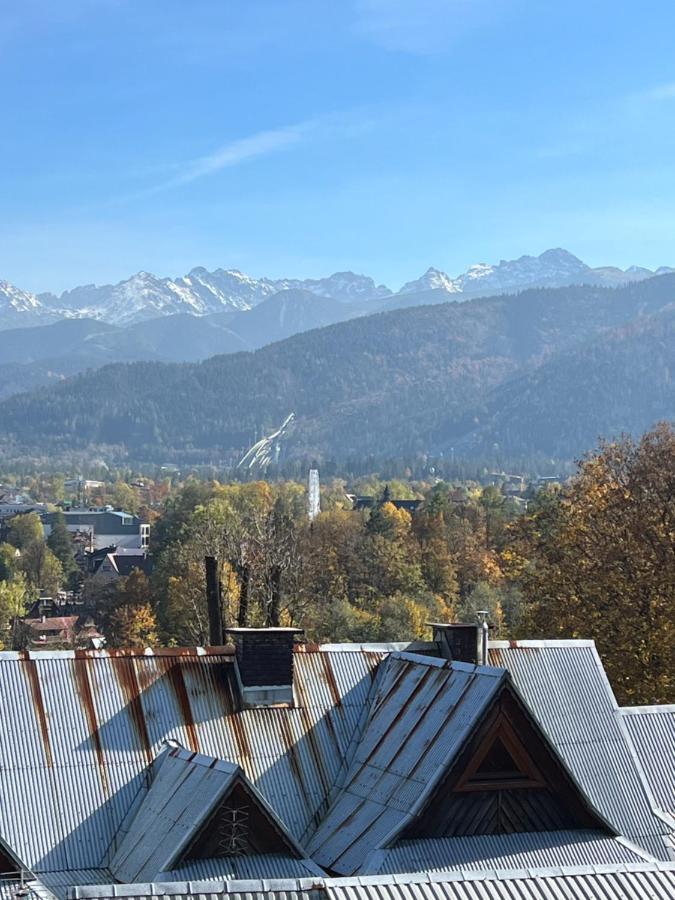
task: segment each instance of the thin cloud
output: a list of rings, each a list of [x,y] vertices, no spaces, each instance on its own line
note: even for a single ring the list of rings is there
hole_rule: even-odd
[[[163,190],[187,184],[225,169],[239,165],[253,159],[272,154],[299,143],[308,131],[311,123],[305,123],[294,126],[260,132],[248,137],[230,142],[220,147],[212,154],[187,162],[176,176],[154,187],[156,191]]]
[[[385,114],[366,107],[324,114],[292,125],[260,131],[248,136],[225,143],[208,155],[181,162],[167,162],[137,169],[131,174],[135,178],[151,179],[153,175],[155,182],[135,191],[119,193],[110,199],[106,205],[118,206],[190,184],[200,179],[213,176],[222,171],[301,146],[312,141],[332,141],[356,139],[365,133],[377,128],[385,118]],[[80,207],[80,211],[100,206],[94,207]]]

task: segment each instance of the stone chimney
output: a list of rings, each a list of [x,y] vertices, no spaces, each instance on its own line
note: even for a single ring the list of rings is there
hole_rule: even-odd
[[[445,623],[434,623],[430,622],[426,624],[431,627],[433,632],[433,640],[436,644],[442,658],[474,664],[483,664],[482,631],[481,626],[477,624]]]
[[[304,634],[303,629],[278,627],[260,628],[250,628],[236,627],[226,629],[225,633],[234,641],[236,652],[236,674],[243,707],[258,707],[293,704],[293,648],[295,636]]]

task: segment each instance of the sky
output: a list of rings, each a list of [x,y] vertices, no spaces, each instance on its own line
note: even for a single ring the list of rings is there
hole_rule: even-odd
[[[366,273],[395,289],[433,265],[455,276],[475,262],[495,262],[561,245],[592,265],[675,265],[675,4],[670,0],[592,0],[71,0],[2,0],[0,10],[0,277],[28,290],[58,292],[79,284],[116,282],[140,270],[176,277],[195,266],[236,268],[260,277],[317,277],[344,270]]]

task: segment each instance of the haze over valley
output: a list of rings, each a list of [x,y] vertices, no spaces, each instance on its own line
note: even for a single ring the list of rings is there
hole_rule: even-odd
[[[450,454],[475,458],[573,460],[603,435],[640,432],[655,422],[675,416],[675,398],[670,377],[674,366],[675,275],[668,270],[590,268],[562,249],[476,268],[452,280],[433,269],[395,294],[365,276],[341,273],[315,281],[252,279],[238,273],[194,271],[179,282],[140,275],[112,288],[78,288],[58,298],[43,295],[18,302],[19,291],[5,289],[7,321],[34,323],[3,331],[0,347],[2,453],[35,457],[91,452],[112,458],[232,466],[255,438],[271,431],[292,411],[297,420],[283,443],[284,459],[346,460],[366,456],[378,459]]]

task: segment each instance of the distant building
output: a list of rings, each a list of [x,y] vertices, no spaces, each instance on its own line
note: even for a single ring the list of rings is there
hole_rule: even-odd
[[[109,552],[101,555],[103,551],[97,552],[92,571],[92,580],[102,584],[114,581],[122,577],[127,577],[135,571],[140,571],[147,576],[152,575],[153,561],[144,550],[121,548],[115,551],[108,548]]]
[[[391,503],[397,509],[403,509],[410,513],[414,513],[420,505],[422,501],[418,499],[395,499],[391,498],[385,502]],[[353,503],[353,510],[360,510],[372,508],[378,498],[371,496],[359,496],[349,495]]]
[[[564,480],[562,476],[558,475],[554,475],[552,476],[541,476],[537,479],[536,484],[538,486],[542,486],[556,484],[560,484]]]
[[[311,523],[319,514],[321,510],[320,501],[320,487],[319,472],[316,468],[309,471],[308,486],[308,516]]]
[[[96,550],[106,547],[144,549],[148,548],[150,526],[138,517],[123,511],[106,508],[76,509],[63,510],[63,514],[68,531],[89,536],[89,550]],[[50,534],[53,523],[58,513],[46,513],[42,517],[46,537]]]
[[[26,514],[32,512],[36,512],[42,516],[46,512],[47,508],[44,504],[32,502],[28,502],[23,500],[0,501],[0,520],[4,520],[14,516]]]
[[[14,630],[15,642],[20,646],[30,649],[50,648],[57,649],[92,648],[97,650],[104,645],[105,639],[99,632],[92,617],[76,615],[48,617],[43,615],[38,618],[26,618],[16,620]]]

